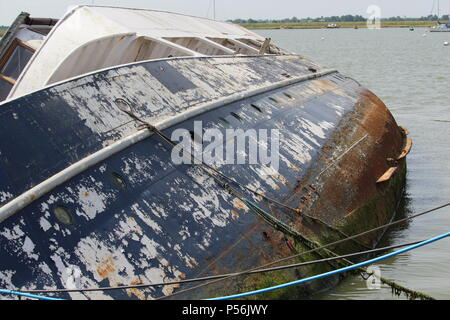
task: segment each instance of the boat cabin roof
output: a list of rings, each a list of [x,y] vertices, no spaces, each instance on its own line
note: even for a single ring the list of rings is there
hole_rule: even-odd
[[[269,44],[260,36],[235,24],[179,14],[151,10],[85,5],[72,7],[59,21],[54,19],[31,19],[27,13],[21,13],[0,43],[0,100],[16,98],[61,81],[114,66],[147,60],[191,56],[278,54],[283,52],[277,47]]]

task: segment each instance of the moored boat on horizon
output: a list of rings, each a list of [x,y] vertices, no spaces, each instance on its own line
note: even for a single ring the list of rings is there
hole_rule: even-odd
[[[450,32],[450,23],[443,23],[438,21],[438,25],[436,26],[431,27],[429,30],[431,32]]]

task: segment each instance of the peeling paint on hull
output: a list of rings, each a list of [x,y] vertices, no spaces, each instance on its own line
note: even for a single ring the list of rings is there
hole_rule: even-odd
[[[106,159],[52,190],[0,224],[0,287],[11,290],[64,288],[73,283],[80,288],[162,282],[245,270],[292,254],[292,248],[286,245],[285,235],[273,229],[197,167],[173,164],[170,158],[171,148],[156,136],[152,136]],[[358,227],[349,228],[350,221],[358,221],[359,212],[372,217],[366,225],[358,222],[362,229],[381,225],[390,219],[404,181],[404,170],[397,170],[392,183],[377,186],[376,181],[389,167],[388,158],[396,159],[403,151],[405,137],[380,99],[351,79],[335,73],[293,84],[245,98],[197,116],[164,130],[167,135],[177,128],[192,130],[194,121],[202,120],[204,128],[215,128],[223,132],[227,129],[219,118],[227,119],[235,129],[280,129],[280,166],[278,175],[266,176],[257,165],[221,165],[217,170],[262,193],[354,235]],[[296,55],[252,57],[208,57],[152,61],[119,67],[71,80],[0,105],[0,155],[0,206],[74,163],[138,130],[138,125],[113,102],[120,98],[129,102],[135,114],[151,123],[162,121],[202,104],[229,96],[237,92],[264,87],[286,79],[311,73],[307,68],[320,67]],[[324,244],[334,236],[296,213],[271,206],[247,191],[242,190],[246,197],[311,239]],[[66,294],[59,297],[77,299],[151,299],[166,296],[191,285]],[[240,288],[268,283],[266,277],[241,277],[229,285],[197,290],[176,298],[207,298],[212,295],[230,293]],[[319,269],[281,272],[271,278],[273,282],[318,271]],[[69,224],[62,223],[54,213],[59,206],[70,214]],[[164,69],[181,76],[167,82]],[[381,206],[380,194],[389,198],[389,206]],[[373,202],[375,210],[360,209]],[[377,237],[363,239],[370,246]],[[239,115],[243,120],[232,119],[231,112]],[[310,294],[312,290],[300,289],[301,293]],[[123,184],[117,183],[116,176],[123,178]],[[365,134],[366,138],[349,150]],[[74,270],[79,270],[79,276],[74,280]],[[343,251],[356,248],[349,244]],[[250,105],[257,105],[261,112]]]

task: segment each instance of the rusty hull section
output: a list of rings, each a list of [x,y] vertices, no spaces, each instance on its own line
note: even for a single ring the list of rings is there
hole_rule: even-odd
[[[170,158],[171,148],[158,137],[152,136],[109,158],[56,188],[0,224],[0,287],[11,290],[74,287],[81,288],[164,282],[246,270],[306,249],[304,244],[274,229],[197,167],[173,164]],[[323,244],[343,236],[337,229],[350,235],[385,223],[391,219],[404,184],[405,158],[400,157],[407,146],[405,132],[399,128],[385,105],[372,93],[338,72],[320,78],[301,82],[246,98],[187,120],[164,131],[169,136],[177,127],[192,130],[194,120],[202,120],[205,127],[225,131],[224,118],[233,129],[280,129],[280,170],[268,173],[256,165],[221,165],[218,170],[243,184],[292,207],[302,209],[302,214],[277,207],[244,190],[239,190],[262,208],[310,239]],[[0,199],[2,205],[79,160],[142,128],[113,103],[119,98],[128,100],[136,114],[151,123],[174,116],[185,110],[238,92],[267,86],[289,78],[309,74],[321,67],[298,56],[192,58],[145,62],[111,69],[69,81],[0,105],[1,136]],[[174,298],[206,298],[274,284],[331,269],[333,264],[238,278],[174,296]],[[194,284],[150,288],[61,294],[57,297],[76,299],[151,299],[164,297],[193,286]],[[285,298],[304,297],[335,284],[337,279],[330,279],[261,298]],[[346,254],[377,243],[378,234],[333,249]],[[73,217],[65,224],[58,220],[58,208],[65,208]],[[399,168],[386,182],[377,183],[378,179],[393,165]],[[321,219],[321,223],[304,215]],[[310,254],[305,260],[318,258]],[[230,113],[239,114],[239,120]]]

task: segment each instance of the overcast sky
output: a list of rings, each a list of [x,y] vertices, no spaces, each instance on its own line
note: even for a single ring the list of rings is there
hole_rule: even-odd
[[[216,17],[220,20],[240,18],[270,19],[285,18],[295,16],[299,18],[350,14],[367,16],[366,10],[370,4],[378,5],[381,9],[382,17],[399,16],[417,17],[430,14],[433,6],[439,0],[315,0],[216,0]],[[61,17],[69,5],[82,4],[109,5],[140,8],[147,8],[188,14],[205,17],[212,17],[212,0],[81,0],[77,1],[69,0],[0,0],[0,25],[10,25],[17,15],[22,11],[28,12],[35,17],[46,17],[57,18]],[[448,13],[450,0],[440,0],[441,13]],[[434,11],[436,12],[437,4]]]

